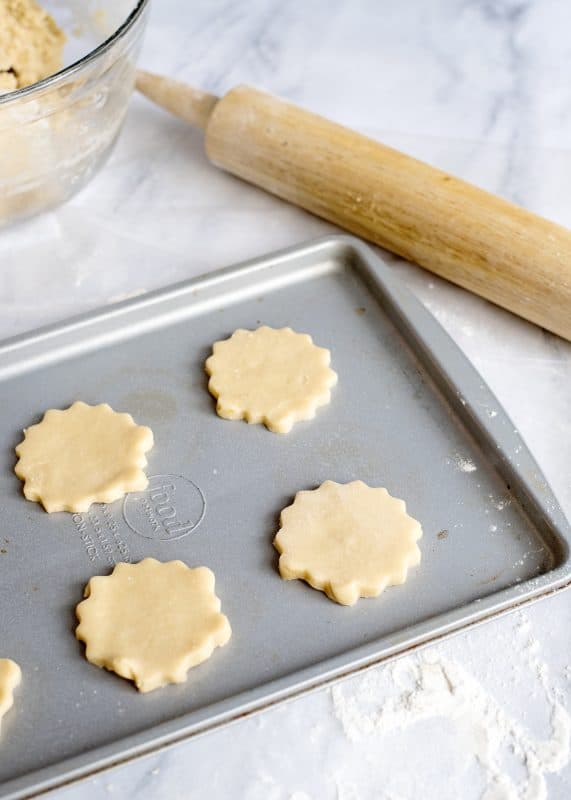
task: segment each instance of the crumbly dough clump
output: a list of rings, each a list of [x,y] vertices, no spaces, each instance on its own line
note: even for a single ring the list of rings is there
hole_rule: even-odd
[[[65,35],[52,18],[35,0],[0,0],[0,94],[12,91],[32,84],[47,77],[61,69],[63,50],[66,39]]]

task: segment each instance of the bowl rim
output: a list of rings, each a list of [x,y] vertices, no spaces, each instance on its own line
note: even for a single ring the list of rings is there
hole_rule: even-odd
[[[123,22],[113,33],[98,46],[76,61],[47,77],[30,85],[0,95],[0,106],[13,102],[42,90],[58,84],[75,74],[107,52],[119,41],[124,38],[142,15],[145,10],[150,4],[150,0],[139,0]]]

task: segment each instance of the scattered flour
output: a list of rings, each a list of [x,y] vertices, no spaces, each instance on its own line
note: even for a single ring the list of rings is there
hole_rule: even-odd
[[[465,457],[458,453],[456,453],[452,459],[447,459],[447,463],[451,463],[452,460],[458,469],[463,472],[468,473],[475,472],[477,468],[473,461],[469,458]]]
[[[309,731],[309,740],[311,744],[316,744],[319,740],[320,737],[323,733],[323,726],[318,724],[314,724]]]
[[[505,496],[499,497],[495,497],[491,494],[489,494],[488,497],[492,506],[497,509],[501,511],[510,506],[512,501],[510,497]]]
[[[363,800],[355,785],[339,778],[335,778],[336,800]]]
[[[458,455],[456,458],[456,462],[459,469],[463,472],[469,473],[477,471],[476,465],[469,459]]]
[[[483,773],[486,785],[480,800],[547,800],[546,775],[560,770],[570,761],[571,717],[549,686],[547,665],[539,659],[539,642],[532,635],[529,621],[523,612],[519,612],[520,620],[515,632],[525,640],[521,651],[524,663],[536,677],[547,701],[551,731],[547,739],[535,738],[522,723],[511,716],[481,684],[459,663],[441,656],[437,651],[405,657],[386,667],[366,673],[357,683],[337,685],[331,690],[334,712],[350,741],[358,742],[372,736],[381,736],[409,728],[424,720],[442,718],[449,720],[463,740],[471,743],[472,752]],[[517,778],[509,767],[515,759],[518,764]]]

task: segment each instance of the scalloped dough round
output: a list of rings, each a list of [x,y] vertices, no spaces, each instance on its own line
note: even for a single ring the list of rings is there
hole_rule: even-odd
[[[330,389],[337,383],[337,375],[330,367],[330,350],[314,345],[310,335],[295,332],[289,327],[278,329],[263,326],[253,331],[238,329],[229,339],[213,343],[213,355],[206,360],[205,367],[210,378],[208,386],[210,392],[217,400],[217,412],[221,417],[233,420],[244,419],[249,423],[263,423],[271,432],[288,433],[297,421],[314,419],[317,408],[330,402]]]
[[[227,643],[231,635],[230,625],[225,615],[220,613],[221,603],[215,592],[215,575],[206,567],[191,568],[180,561],[161,562],[151,557],[136,564],[118,563],[111,575],[92,577],[85,590],[85,599],[77,607],[76,612],[80,623],[76,629],[76,637],[85,643],[87,660],[134,682],[139,692],[147,692],[171,683],[183,683],[190,668],[208,659],[216,648]]]
[[[383,488],[371,488],[361,481],[343,484],[327,481],[316,490],[297,492],[293,504],[281,512],[280,522],[281,528],[274,540],[274,545],[280,554],[279,571],[284,580],[302,579],[315,588],[325,592],[329,598],[343,605],[353,605],[361,597],[376,597],[388,586],[405,583],[409,567],[420,564],[421,555],[417,542],[423,536],[420,524],[406,513],[406,506],[402,500],[394,498]]]
[[[0,725],[4,715],[13,705],[13,695],[14,689],[21,683],[21,671],[19,665],[10,659],[0,658]]]
[[[67,511],[77,513],[86,512],[93,503],[111,503],[130,492],[144,490],[149,483],[143,469],[147,463],[145,453],[153,447],[153,434],[149,427],[137,425],[129,413],[116,413],[107,403],[94,406],[78,401],[65,410],[48,409],[41,422],[24,430],[24,440],[15,448],[19,459],[15,467],[16,474],[24,483],[24,494],[27,499],[41,503],[47,512]]]

